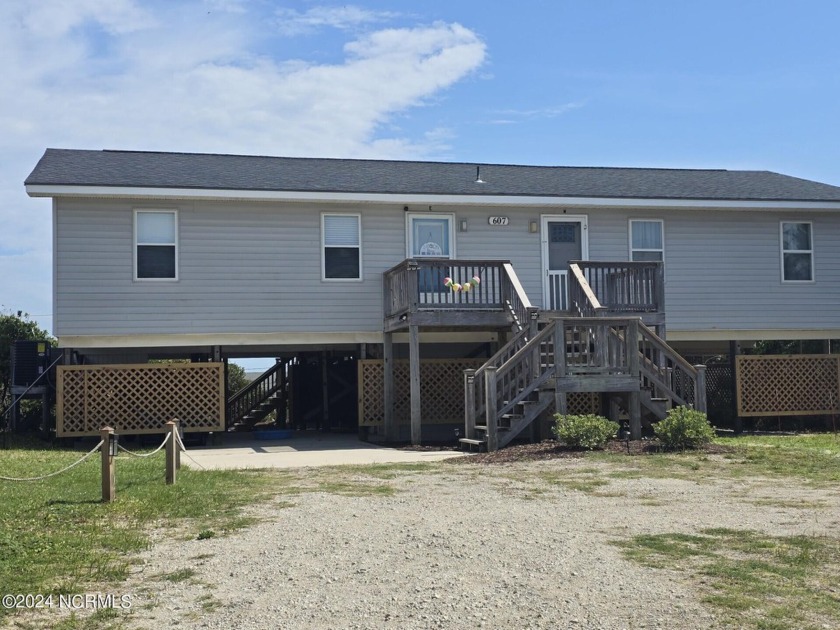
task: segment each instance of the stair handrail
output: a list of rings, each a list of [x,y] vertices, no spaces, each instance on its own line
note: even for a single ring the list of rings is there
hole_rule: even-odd
[[[285,361],[278,361],[256,379],[231,396],[227,401],[228,421],[228,427],[246,415],[278,390],[280,386],[277,373],[286,366]]]
[[[502,266],[503,273],[502,284],[503,292],[502,299],[514,321],[514,326],[520,331],[528,327],[528,323],[531,317],[531,313],[534,309],[511,263],[504,263]]]
[[[658,353],[658,357],[649,357],[640,348],[640,376],[647,379],[661,390],[667,397],[681,405],[691,406],[699,411],[706,412],[705,379],[705,371],[704,366],[694,366],[686,360],[651,329],[639,321],[639,343],[648,345]],[[686,396],[684,392],[679,392],[673,374],[675,370],[684,372],[693,387],[693,401]],[[669,362],[672,367],[665,367]]]
[[[476,379],[475,383],[483,383],[483,419],[487,438],[487,448],[492,451],[499,447],[498,422],[499,418],[513,410],[516,405],[526,400],[530,395],[555,374],[556,366],[553,360],[543,362],[540,358],[543,352],[542,345],[556,333],[558,320],[553,320],[542,330],[533,336],[500,366],[490,366],[484,371],[482,379]],[[506,440],[512,439],[516,434],[508,433]],[[482,417],[476,413],[475,419]],[[560,341],[554,338],[555,345]]]
[[[573,281],[569,283],[569,301],[570,305],[575,305],[578,313],[581,317],[602,316],[608,312],[608,308],[602,305],[593,290],[580,267],[577,263],[569,263],[570,277]]]

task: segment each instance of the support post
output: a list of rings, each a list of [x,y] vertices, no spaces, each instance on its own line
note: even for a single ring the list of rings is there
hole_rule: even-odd
[[[322,389],[322,418],[320,427],[321,431],[328,431],[330,426],[329,411],[329,364],[327,351],[322,351],[320,359],[321,363]]]
[[[695,395],[695,410],[705,413],[707,412],[706,387],[706,365],[696,365],[695,368],[697,371],[697,379]]]
[[[486,423],[487,451],[492,452],[498,450],[498,429],[496,373],[498,369],[494,366],[489,366],[485,368],[485,405]]]
[[[475,395],[475,369],[464,369],[464,376],[465,406],[465,437],[471,439],[475,439],[475,426],[476,422],[475,415],[476,404]]]
[[[561,378],[566,376],[566,351],[565,328],[565,320],[561,319],[553,319],[554,330],[553,334],[554,360],[555,400],[555,412],[563,416],[568,415],[568,393],[560,390]]]
[[[383,355],[384,421],[384,436],[386,442],[390,442],[395,441],[396,437],[394,411],[394,374],[393,351],[393,333],[384,332]]]
[[[177,475],[177,453],[178,449],[177,438],[177,424],[173,421],[168,421],[165,426],[169,437],[165,449],[166,471],[166,485],[172,485],[176,483]]]
[[[630,440],[641,440],[641,412],[640,391],[632,391],[628,393],[628,410],[630,426]]]
[[[102,442],[101,449],[102,503],[109,503],[115,501],[115,480],[114,457],[112,444],[114,437],[114,428],[107,426],[101,428],[100,434]]]
[[[731,412],[734,419],[734,430],[737,435],[743,433],[743,420],[738,414],[736,378],[736,358],[740,353],[740,343],[737,341],[729,341],[729,362],[732,378],[732,392],[733,390]]]
[[[409,325],[409,332],[410,391],[411,435],[412,445],[420,445],[421,441],[421,424],[422,418],[421,413],[420,384],[420,356],[419,327],[416,325]]]

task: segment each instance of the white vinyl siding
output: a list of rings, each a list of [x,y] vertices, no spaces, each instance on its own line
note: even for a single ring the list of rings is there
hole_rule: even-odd
[[[630,261],[664,261],[664,222],[660,220],[633,220],[629,220],[630,246]]]
[[[786,222],[782,221],[780,227],[781,261],[782,282],[814,282],[812,222]]]
[[[134,280],[177,280],[178,276],[177,235],[177,212],[172,210],[135,210],[134,217]]]
[[[351,204],[277,203],[242,201],[181,201],[169,207],[177,212],[178,282],[132,282],[133,211],[140,205],[138,201],[64,197],[55,201],[55,332],[58,336],[227,333],[260,334],[382,333],[382,273],[405,259],[409,250],[406,213],[402,204]],[[780,282],[780,220],[789,216],[766,210],[706,210],[699,212],[676,209],[658,213],[667,224],[666,311],[668,332],[735,330],[776,330],[780,339],[790,331],[805,329],[836,329],[840,302],[840,214],[800,211],[795,220],[812,224],[813,271],[819,282]],[[457,218],[468,220],[469,230],[457,233],[457,258],[510,260],[532,304],[541,307],[544,272],[541,260],[541,234],[529,232],[529,222],[540,221],[541,211],[522,207],[458,206]],[[361,214],[360,242],[363,280],[322,282],[321,214]],[[628,260],[629,220],[651,220],[650,209],[621,208],[593,210],[569,206],[569,214],[588,214],[589,259],[611,261]],[[487,224],[488,215],[509,215],[510,225],[502,227]]]
[[[361,232],[361,217],[357,214],[321,214],[322,249],[322,280],[362,280]]]

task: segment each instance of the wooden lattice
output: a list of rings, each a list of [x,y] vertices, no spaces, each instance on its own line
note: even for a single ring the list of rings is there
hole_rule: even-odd
[[[424,424],[437,424],[460,423],[464,422],[464,394],[463,373],[464,369],[478,369],[487,359],[431,359],[421,361],[421,400],[422,420]],[[359,426],[378,426],[384,423],[384,397],[383,360],[360,360],[358,364],[359,384]],[[395,416],[398,424],[410,423],[410,378],[408,361],[395,361],[394,372],[395,402]],[[568,394],[569,414],[596,414],[600,412],[600,399],[598,393],[578,392]]]
[[[57,385],[56,432],[58,436],[81,436],[98,435],[100,428],[106,425],[113,427],[117,434],[161,433],[166,422],[177,418],[185,431],[223,431],[225,406],[224,385],[224,366],[220,363],[156,364],[77,366],[58,367]]]
[[[769,356],[737,356],[736,361],[737,403],[739,416],[762,416],[813,415],[837,413],[839,400],[838,377],[840,373],[840,357],[827,355],[807,355]]]
[[[422,420],[424,424],[462,423],[464,419],[464,383],[463,370],[479,368],[487,359],[421,359],[420,371]],[[384,381],[382,360],[360,360],[358,364],[359,384],[359,426],[378,426],[384,423]],[[410,420],[410,384],[409,361],[394,361],[395,417],[397,424],[408,424]]]
[[[567,395],[567,406],[569,415],[587,415],[592,414],[596,415],[601,413],[600,394],[596,392],[572,392]]]

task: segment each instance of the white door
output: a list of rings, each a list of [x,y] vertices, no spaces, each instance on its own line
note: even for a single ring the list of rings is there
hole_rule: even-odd
[[[435,213],[408,213],[407,218],[407,257],[414,259],[449,259],[454,257],[454,215]],[[443,301],[450,292],[444,285],[444,279],[451,274],[448,264],[421,265],[418,275],[419,298],[421,303],[437,303]]]
[[[569,309],[568,286],[568,264],[570,260],[588,260],[587,215],[543,215],[542,220],[542,257],[544,273],[543,309],[565,311]]]

